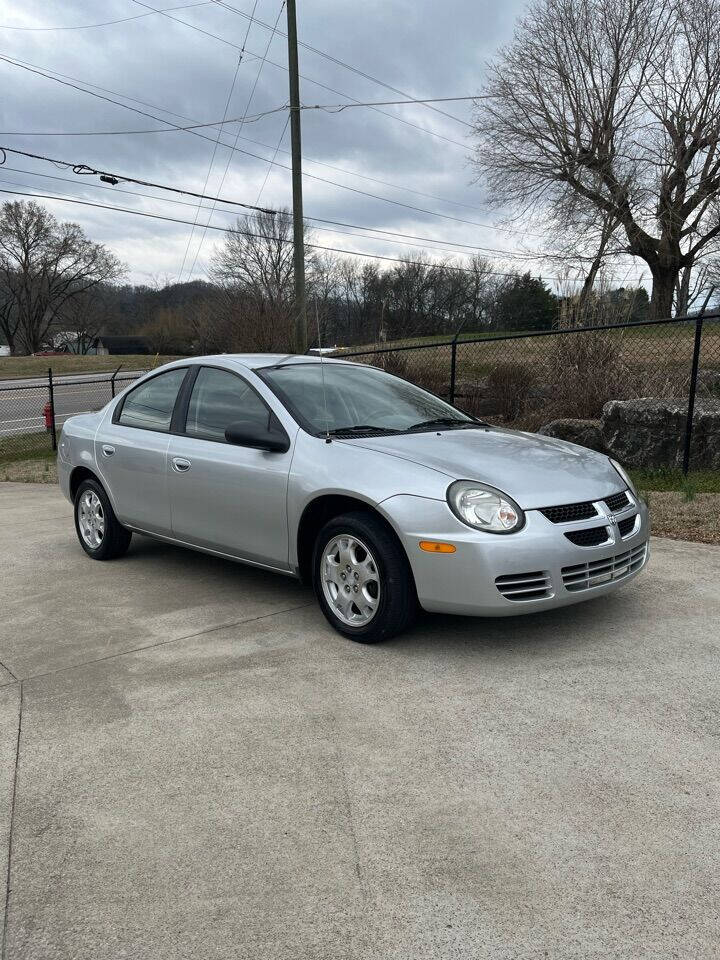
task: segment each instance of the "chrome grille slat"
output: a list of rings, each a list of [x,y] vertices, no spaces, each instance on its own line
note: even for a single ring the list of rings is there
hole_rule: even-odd
[[[498,590],[505,599],[518,602],[544,598],[552,596],[552,584],[548,571],[534,571],[532,572],[520,573],[500,576],[496,578],[495,583]]]
[[[565,588],[570,591],[576,591],[588,589],[605,583],[617,581],[631,574],[641,567],[645,560],[647,552],[647,543],[643,543],[631,550],[624,551],[612,556],[582,564],[576,564],[562,568],[561,574]]]

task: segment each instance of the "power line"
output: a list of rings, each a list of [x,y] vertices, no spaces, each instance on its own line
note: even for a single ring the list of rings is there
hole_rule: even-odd
[[[305,110],[319,110],[339,112],[356,107],[364,107],[394,105],[429,104],[439,102],[475,101],[481,99],[490,99],[490,96],[480,95],[472,95],[470,96],[442,97],[438,98],[411,99],[397,100],[358,102],[335,104],[324,104],[302,105],[300,109]]]
[[[140,129],[136,130],[88,131],[0,131],[0,136],[43,137],[68,137],[125,136],[164,133],[189,132],[198,129],[222,127],[234,124],[253,123],[268,116],[287,110],[287,103],[280,106],[248,117],[225,119],[183,126],[174,125],[169,127]],[[39,74],[50,79],[56,78],[43,74]],[[0,60],[12,61],[0,56]],[[160,122],[170,123],[161,119]]]
[[[96,208],[105,209],[161,221],[193,226],[192,221],[111,205],[82,200],[76,198],[11,190],[0,188],[0,193],[40,199],[56,200]],[[317,244],[307,244],[307,248],[346,255],[397,263],[412,266],[429,266],[421,261],[413,261],[406,258],[396,257],[340,248]],[[238,234],[247,237],[292,244],[292,239],[279,237],[270,237],[233,228],[208,225],[208,229],[218,232]],[[552,283],[563,282],[582,283],[582,279],[552,277],[542,276],[538,274],[535,278]],[[441,264],[445,269],[473,274],[477,272],[471,268],[452,264]],[[484,271],[489,275],[517,278],[518,272]]]
[[[529,261],[559,259],[559,255],[552,254],[532,253],[525,254],[493,248],[478,247],[470,244],[412,235],[340,221],[310,217],[305,218],[315,224],[327,224],[327,227],[315,226],[316,230],[348,236],[361,237],[388,243],[400,240],[406,245],[420,247],[421,243],[411,242],[417,241],[437,245],[426,251],[435,253],[444,252],[455,256],[461,255],[465,249],[475,253],[490,254],[501,259]],[[198,205],[185,201],[123,189],[118,186],[107,187],[100,184],[89,183],[90,188],[132,196],[191,207],[196,210]],[[43,174],[30,170],[4,166],[5,170],[77,185],[79,181],[69,178]],[[344,227],[361,233],[348,233],[330,227]],[[237,201],[227,201],[220,198],[204,197],[222,203],[237,203]],[[222,209],[216,212],[228,215],[236,215],[235,211]],[[33,189],[29,185],[6,180],[4,182]],[[277,214],[283,211],[269,211]]]
[[[264,179],[259,191],[255,202],[259,203],[263,192],[266,186],[271,172],[284,138],[290,122],[290,116],[288,114],[283,127],[272,157],[272,159],[268,166]]]
[[[471,209],[481,209],[476,205],[470,204],[445,197],[430,194],[374,177],[354,171],[350,171],[336,165],[304,156],[302,161],[324,167],[344,174],[405,192],[446,203]],[[55,71],[47,70],[42,75],[49,79],[59,80],[70,80],[115,96],[121,97],[126,100],[156,109],[189,122],[190,118],[172,111],[162,106],[127,95],[77,78],[62,74]],[[240,137],[239,139],[274,151],[277,156],[278,148],[248,137]],[[37,66],[15,58],[12,64],[39,69]],[[502,227],[493,227],[487,226],[489,228],[511,233],[524,232]],[[261,58],[252,54],[246,50],[246,55],[254,56],[256,60]],[[169,127],[167,132],[172,132],[179,127]],[[267,63],[276,66],[281,66],[268,59]],[[301,79],[314,83],[313,81],[301,75]],[[117,104],[131,110],[127,104]],[[27,135],[19,132],[12,135]],[[290,154],[285,150],[278,150],[283,153]],[[196,128],[196,124],[192,123],[192,128]],[[85,91],[92,96],[92,91]],[[57,136],[64,135],[56,132]],[[239,46],[232,44],[239,50]],[[161,122],[168,122],[163,119]],[[185,21],[177,21],[183,23]],[[228,123],[236,121],[228,121]]]
[[[304,171],[302,176],[321,182],[370,198],[425,214],[460,223],[481,227],[488,227],[488,225],[451,216],[424,209],[417,206],[377,195]],[[4,60],[11,64],[38,74],[43,77],[74,88],[90,95],[159,121],[170,124],[170,122],[154,116],[146,112],[93,92],[73,83],[68,83],[38,69],[29,67],[19,62],[0,56],[0,60]],[[287,170],[292,168],[277,161],[271,161],[252,152],[223,143],[227,147],[264,163],[269,163]],[[185,131],[214,143],[213,139],[199,132],[195,129],[188,129]]]
[[[452,144],[466,151],[468,145],[438,132],[421,126],[406,119],[375,107],[370,107],[376,112],[395,121]],[[221,42],[239,49],[237,45],[221,37],[184,20],[174,16],[139,0],[133,0],[133,2],[155,13],[160,13],[168,19]],[[300,79],[354,102],[360,102],[355,98],[324,83],[300,73]],[[289,68],[285,64],[276,62],[268,58],[267,63],[287,73]],[[255,18],[254,22],[264,26],[270,27]],[[258,59],[260,55],[246,51]]]
[[[402,90],[393,86],[338,58],[305,42],[299,41],[299,46],[344,68],[399,95],[413,100],[418,103],[426,105],[430,110],[466,126],[472,128],[472,124],[464,120],[434,106],[430,103],[419,100]],[[248,14],[234,7],[223,0],[211,0],[218,6],[246,19],[248,18]],[[270,25],[256,18],[252,21],[267,29],[273,29]]]
[[[218,192],[222,191],[240,134],[244,122],[256,91],[261,74],[275,34],[274,30],[270,35],[245,107],[243,117],[239,122],[236,132],[232,150],[228,154],[224,171],[218,188]],[[205,227],[202,233],[188,276],[191,277],[201,251],[207,232],[207,227],[214,213],[217,201],[213,201],[211,210]],[[286,0],[282,0],[275,24],[276,28],[284,9]],[[246,44],[252,24],[248,23],[245,39]],[[269,162],[268,171],[272,167],[275,157]],[[256,0],[253,9],[253,15],[258,4]]]
[[[27,157],[33,159],[49,162],[60,168],[73,171],[78,175],[107,177],[116,182],[123,181],[206,200],[215,200],[258,212],[273,213],[277,211],[244,203],[236,200],[225,199],[186,189],[144,180],[93,168],[84,164],[80,164],[40,155],[10,147],[0,146],[0,152],[3,156],[0,160],[0,167],[5,163],[4,154],[9,153]]]
[[[239,55],[225,105],[223,120],[227,117],[239,72],[243,60],[244,46],[248,39],[252,24],[248,24],[242,48]],[[218,129],[203,187],[203,193],[206,191],[214,163],[222,131],[222,125]],[[178,276],[178,282],[181,281],[194,232],[194,225],[190,232]],[[195,226],[198,221],[202,200],[197,207],[195,217]],[[254,0],[253,11],[254,15],[258,0]]]
[[[144,18],[151,15],[151,13],[146,13],[123,18],[91,24],[67,26],[35,27],[12,26],[8,25],[0,25],[0,29],[5,30],[33,32],[70,31],[96,28],[128,22],[135,20]],[[162,13],[168,11],[172,11],[188,9],[196,7],[209,5],[210,0],[203,0],[200,2],[165,8],[153,12]]]
[[[181,205],[196,209],[197,204],[169,197],[158,196],[137,191],[123,189],[118,186],[112,187],[94,183],[90,183],[86,185],[94,189],[168,203]],[[314,218],[305,218],[317,222],[337,223],[338,226],[343,226],[365,232],[359,233],[344,233],[343,231],[320,227],[313,227],[322,232],[336,233],[341,235],[366,237],[367,239],[380,240],[384,242],[395,242],[395,239],[403,239],[405,243],[409,238],[402,234],[393,234],[387,237],[368,236],[368,232],[373,233],[374,229],[352,224],[330,221],[318,221]],[[4,166],[4,170],[57,181],[77,185],[78,181],[70,178],[40,173],[31,170]],[[451,241],[436,240],[432,238],[422,238],[426,243],[437,244],[442,246],[431,248],[432,252],[445,252],[456,255],[462,252],[450,247],[459,246],[475,249],[468,245],[460,244],[455,244]],[[1,181],[30,189],[35,189],[29,185],[10,180]],[[236,215],[236,211],[220,209],[215,212],[227,215]],[[409,243],[410,246],[419,246],[419,244]],[[510,257],[519,256],[510,253]],[[449,247],[443,245],[449,243]]]
[[[0,146],[0,167],[4,165],[6,152],[51,163],[59,168],[70,170],[81,176],[98,176],[107,178],[115,184],[122,182],[135,184],[216,203],[221,203],[257,212],[279,214],[280,210],[248,204],[214,195],[192,191],[166,184],[138,179],[124,174],[96,169],[89,166],[7,147]],[[444,245],[445,252],[457,255],[460,251],[448,247],[458,247],[475,252],[507,259],[534,260],[550,260],[593,261],[593,257],[566,257],[559,254],[541,252],[523,253],[478,245],[419,236],[346,222],[311,216],[304,218],[314,223],[383,235],[367,239],[382,239],[387,238]],[[166,198],[143,194],[138,194],[112,186],[113,190],[150,199],[164,200]],[[42,177],[46,175],[5,167],[14,171]],[[67,178],[50,177],[72,183],[78,182]],[[439,252],[443,247],[437,246],[434,252]],[[187,204],[195,208],[196,204]],[[231,212],[222,210],[223,214]],[[97,184],[90,185],[97,188]]]
[[[195,124],[168,128],[148,128],[136,130],[88,131],[0,131],[1,136],[47,137],[60,136],[66,137],[124,136],[173,132],[204,128],[209,128],[237,123],[241,124],[255,122],[266,117],[288,109],[287,103],[277,107],[249,116]],[[358,107],[370,107],[378,105],[441,102],[447,100],[474,100],[479,98],[473,97],[455,97],[421,101],[407,100],[362,102],[322,105],[300,105],[299,110],[319,110],[331,113],[340,113],[347,109]],[[21,62],[0,55],[0,59],[15,65],[24,66]],[[261,61],[261,68],[267,62],[267,49],[265,55],[255,58]]]

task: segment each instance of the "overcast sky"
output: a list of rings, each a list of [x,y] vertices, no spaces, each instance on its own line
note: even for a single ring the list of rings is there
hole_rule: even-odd
[[[152,115],[145,116],[0,60],[0,144],[140,178],[203,191],[218,131],[166,132],[104,136],[32,136],[28,134],[155,130],[165,125],[152,117],[179,124],[216,122],[224,113],[242,46],[246,47],[226,117],[249,117],[287,104],[286,39],[210,1],[178,9],[183,0],[111,0],[100,5],[89,0],[66,0],[62,3],[12,0],[1,5],[0,53]],[[307,109],[303,114],[304,172],[330,181],[304,178],[305,214],[444,241],[517,251],[524,249],[522,237],[492,228],[499,216],[489,207],[469,165],[471,103],[436,104],[459,121],[420,105],[349,109],[337,114]],[[414,97],[474,96],[482,86],[484,66],[499,45],[509,41],[525,0],[455,0],[442,4],[428,0],[333,0],[297,0],[300,40]],[[222,234],[196,229],[188,248],[192,227],[55,201],[49,204],[58,216],[80,222],[91,237],[112,247],[128,266],[128,278],[135,282],[176,281],[185,259],[184,276],[204,277],[212,251]],[[289,133],[286,129],[273,166],[269,165],[286,124],[287,110],[254,121],[224,126],[205,192],[272,207],[291,206]],[[194,221],[197,204],[170,202],[157,191],[125,184],[109,187],[41,162],[10,154],[0,170],[0,188],[76,197]],[[307,49],[300,48],[301,102],[314,104],[403,99],[398,94]],[[316,243],[392,256],[421,250],[402,241],[352,237],[316,230]],[[287,22],[279,0],[257,0],[255,17],[284,31]],[[230,225],[235,214],[216,209],[211,224]],[[240,11],[252,13],[254,0],[227,0]],[[152,195],[148,200],[119,191],[139,191]],[[364,191],[396,202],[390,203],[352,191]],[[211,214],[209,208],[198,213],[201,226]],[[418,212],[400,204],[411,204],[433,213]],[[101,26],[86,26],[126,18],[136,18]],[[149,7],[164,8],[166,15],[149,11]],[[432,214],[476,223],[461,223]]]

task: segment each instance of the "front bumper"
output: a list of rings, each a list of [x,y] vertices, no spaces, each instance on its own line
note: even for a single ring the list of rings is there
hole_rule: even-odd
[[[511,616],[569,605],[609,593],[635,577],[647,563],[649,555],[649,520],[647,506],[627,491],[631,504],[616,514],[617,522],[637,515],[634,527],[627,536],[621,537],[617,524],[599,515],[591,519],[566,523],[553,523],[537,510],[526,511],[526,526],[516,534],[501,536],[474,531],[456,519],[445,502],[404,495],[390,498],[381,505],[404,544],[413,572],[420,604],[425,610],[477,616]],[[578,546],[566,538],[565,532],[587,530],[607,524],[608,542],[598,546]],[[419,541],[433,539],[453,543],[456,553],[430,553],[420,550]]]

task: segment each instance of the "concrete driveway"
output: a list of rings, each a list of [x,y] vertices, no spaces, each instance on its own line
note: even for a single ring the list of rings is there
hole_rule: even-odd
[[[717,958],[720,939],[718,910],[720,729],[720,549],[657,539],[648,573],[612,598],[528,618],[487,621],[426,617],[408,635],[376,648],[354,645],[330,632],[307,591],[289,580],[137,538],[126,559],[101,565],[88,561],[75,541],[70,508],[54,488],[0,483],[0,910],[6,905],[3,960],[97,960],[369,958]]]

